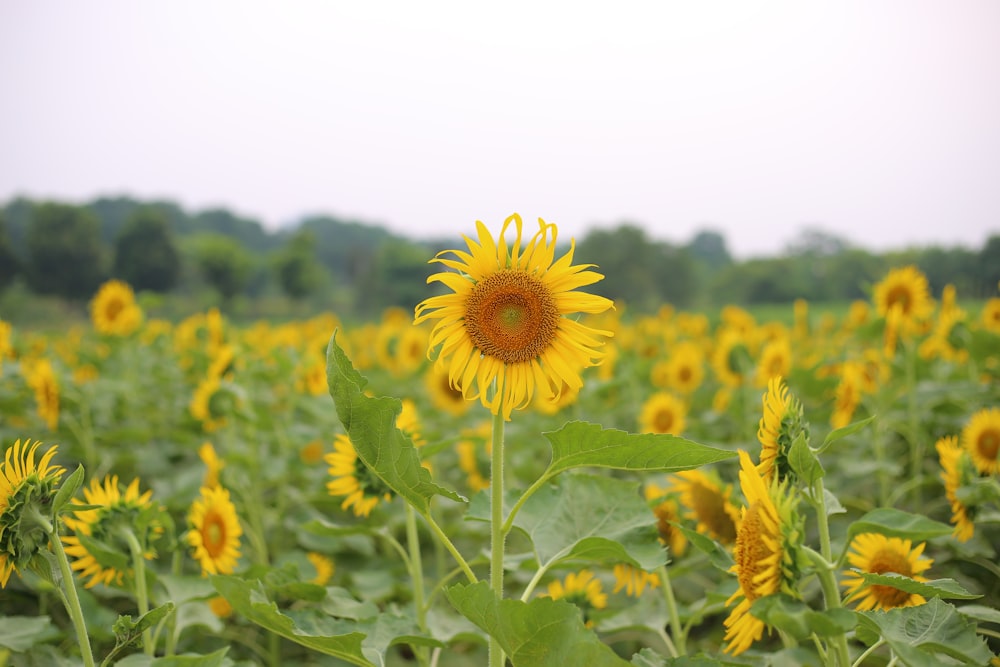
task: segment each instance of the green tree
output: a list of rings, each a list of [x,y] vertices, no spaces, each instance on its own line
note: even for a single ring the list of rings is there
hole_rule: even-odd
[[[991,235],[978,254],[978,280],[981,291],[977,296],[990,297],[996,295],[1000,281],[1000,235]]]
[[[224,235],[213,233],[202,233],[195,241],[195,261],[204,280],[217,290],[226,303],[246,288],[251,277],[254,262],[248,251],[236,240]]]
[[[690,256],[706,265],[712,271],[716,271],[732,264],[732,258],[727,247],[725,238],[721,233],[714,230],[699,230],[687,245],[686,249]]]
[[[129,283],[137,290],[149,290],[159,292],[169,291],[177,284],[181,267],[180,255],[166,218],[162,212],[152,207],[143,207],[135,210],[125,223],[117,239],[115,247],[114,275]]]
[[[21,269],[20,264],[7,232],[7,228],[5,218],[1,209],[0,212],[0,292],[12,283],[14,279],[19,273]]]
[[[385,307],[396,306],[411,310],[428,295],[426,280],[429,275],[438,270],[427,261],[432,254],[428,249],[422,246],[402,239],[390,238],[382,243],[376,251],[368,271],[360,278],[356,292],[358,311],[368,315],[375,314]]]
[[[104,267],[105,249],[100,240],[98,220],[88,210],[76,206],[53,203],[45,203],[35,206],[27,233],[28,267],[27,274],[29,285],[36,293],[57,295],[72,299],[84,299],[93,295],[105,276]]]
[[[317,260],[315,237],[313,233],[307,230],[300,230],[291,237],[286,245],[276,256],[274,262],[274,270],[282,290],[288,296],[294,300],[300,300],[316,291],[322,280],[322,269]]]

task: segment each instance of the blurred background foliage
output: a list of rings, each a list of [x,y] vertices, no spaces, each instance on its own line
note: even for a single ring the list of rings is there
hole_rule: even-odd
[[[392,305],[409,309],[428,294],[427,277],[437,269],[426,261],[439,251],[461,246],[460,239],[421,240],[397,235],[377,225],[325,216],[305,217],[295,226],[269,231],[260,222],[220,208],[189,213],[173,202],[101,197],[83,205],[15,198],[0,207],[0,316],[26,325],[86,316],[85,304],[104,279],[125,279],[142,295],[144,308],[155,316],[175,319],[217,305],[234,318],[293,317],[329,309],[348,319],[370,319]],[[933,295],[952,283],[963,300],[994,296],[1000,276],[1000,233],[992,235],[980,248],[930,246],[876,253],[820,228],[805,228],[776,256],[737,260],[730,254],[725,237],[718,231],[703,228],[684,244],[651,239],[639,223],[626,221],[593,230],[577,240],[576,262],[596,264],[605,277],[600,286],[601,294],[628,304],[630,312],[652,312],[667,303],[679,308],[716,310],[724,304],[748,306],[786,304],[800,298],[813,302],[833,303],[870,298],[870,286],[893,267],[912,263],[927,275]]]

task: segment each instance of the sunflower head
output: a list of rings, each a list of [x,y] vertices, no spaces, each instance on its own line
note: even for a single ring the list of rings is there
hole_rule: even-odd
[[[601,581],[595,577],[592,571],[584,569],[574,573],[570,573],[562,580],[551,581],[547,589],[547,597],[554,599],[563,599],[578,606],[581,610],[585,623],[589,628],[594,624],[590,616],[595,611],[603,609],[607,606],[607,596],[603,591]]]
[[[84,578],[89,577],[85,587],[90,588],[100,583],[121,585],[126,575],[131,576],[130,561],[122,556],[131,552],[127,532],[136,538],[146,560],[156,557],[151,544],[164,532],[159,517],[161,510],[150,502],[152,491],[139,494],[139,480],[135,479],[123,489],[117,476],[109,475],[103,480],[94,479],[89,487],[84,487],[83,492],[87,505],[95,506],[90,509],[75,511],[64,519],[66,525],[75,535],[63,537],[66,553],[75,559],[71,567]]]
[[[0,587],[5,587],[12,572],[23,568],[39,550],[47,544],[56,519],[53,513],[52,503],[62,476],[65,471],[61,466],[52,465],[51,461],[57,450],[56,446],[51,447],[36,462],[36,453],[41,443],[18,439],[8,450],[0,466]]]
[[[755,381],[758,386],[767,386],[770,379],[776,376],[787,376],[792,367],[792,357],[791,342],[787,336],[782,336],[767,342],[761,351],[759,360],[757,365]]]
[[[467,411],[469,404],[465,399],[461,390],[451,384],[446,370],[439,369],[435,365],[431,365],[425,373],[425,385],[435,408],[456,417],[460,417]]]
[[[136,303],[132,288],[125,282],[118,280],[111,280],[104,283],[100,288],[90,304],[92,322],[96,330],[101,333],[114,336],[127,336],[134,332],[142,323],[142,310]]]
[[[984,329],[995,334],[1000,334],[1000,297],[991,297],[984,305],[980,317],[980,323]]]
[[[683,401],[668,392],[657,392],[648,398],[643,405],[639,417],[640,431],[644,433],[669,434],[679,435],[684,431],[687,409]]]
[[[58,425],[60,410],[60,385],[55,371],[49,359],[41,358],[23,364],[22,368],[27,383],[34,393],[37,413],[45,422],[49,429],[55,431]]]
[[[781,376],[770,377],[767,390],[762,399],[762,416],[759,422],[758,439],[761,444],[760,462],[758,469],[767,484],[776,476],[781,480],[788,478],[794,479],[794,473],[788,461],[788,456],[793,442],[801,433],[808,437],[808,428],[803,419],[803,411],[800,402],[790,393]]]
[[[915,266],[907,266],[890,270],[883,280],[874,286],[874,301],[878,314],[886,319],[893,310],[898,311],[902,333],[908,333],[915,331],[920,323],[932,314],[934,306],[930,293],[926,276]]]
[[[895,573],[922,582],[929,580],[921,574],[931,567],[933,560],[922,555],[926,543],[920,543],[915,548],[910,540],[886,536],[879,533],[861,533],[852,540],[847,559],[854,569],[845,571],[843,584],[846,588],[847,602],[856,602],[859,611],[880,610],[919,605],[927,602],[923,596],[907,592],[889,585],[867,585],[859,573],[872,573],[876,574]]]
[[[681,520],[679,503],[677,498],[655,484],[650,483],[645,486],[644,493],[646,499],[650,504],[657,519],[657,528],[661,543],[668,547],[670,556],[676,558],[683,556],[687,549],[688,541],[683,532],[677,528],[676,524]]]
[[[741,386],[752,373],[754,365],[749,344],[748,334],[736,328],[724,328],[719,332],[712,358],[712,366],[719,380],[724,386],[732,388]]]
[[[325,586],[333,576],[335,569],[335,565],[333,560],[327,556],[316,552],[307,552],[306,557],[312,566],[316,574],[310,582],[320,586]]]
[[[628,597],[640,597],[647,587],[651,590],[659,587],[661,583],[659,576],[655,573],[648,572],[628,564],[621,563],[614,565],[613,572],[616,582],[612,592],[617,593],[623,589]]]
[[[1000,474],[1000,408],[987,408],[974,413],[963,429],[961,435],[961,444],[968,453],[977,470],[982,474]]]
[[[739,510],[733,502],[731,484],[723,485],[715,474],[710,475],[698,470],[690,470],[677,473],[672,476],[669,491],[677,494],[685,517],[696,522],[696,530],[723,544],[732,544],[737,536],[737,526],[739,522]]]
[[[740,483],[747,504],[743,508],[734,550],[734,564],[731,570],[738,578],[739,588],[727,601],[727,606],[738,603],[724,623],[726,630],[726,652],[735,655],[741,653],[762,636],[766,624],[749,613],[755,599],[781,593],[798,598],[797,588],[800,555],[803,533],[802,521],[797,512],[794,494],[789,493],[789,484],[775,478],[770,484],[766,483],[745,451],[740,450]]]
[[[944,484],[946,496],[952,509],[951,521],[955,526],[953,534],[960,542],[966,542],[974,535],[975,527],[974,521],[976,508],[965,504],[959,497],[959,489],[970,483],[978,474],[967,451],[960,447],[957,436],[947,436],[939,439],[935,444],[942,470],[941,477]]]
[[[213,488],[203,487],[199,498],[194,501],[188,515],[189,530],[186,535],[186,541],[193,549],[193,556],[200,564],[203,575],[212,574],[231,574],[235,569],[241,554],[240,550],[242,529],[228,490],[220,486]]]
[[[391,500],[393,493],[368,467],[358,456],[353,444],[347,435],[338,434],[334,442],[334,452],[327,454],[324,458],[329,465],[329,473],[332,479],[326,484],[330,495],[345,497],[340,508],[353,510],[355,516],[367,518],[380,500],[387,502]]]
[[[522,220],[516,213],[506,220],[496,240],[482,222],[477,222],[478,242],[466,237],[467,251],[444,251],[431,260],[453,270],[432,275],[427,282],[439,282],[453,292],[429,298],[416,306],[414,323],[435,320],[429,341],[429,356],[437,348],[437,367],[447,370],[451,386],[462,391],[466,399],[478,399],[494,413],[509,419],[512,410],[528,406],[536,392],[546,393],[566,387],[577,390],[582,386],[581,369],[600,363],[604,354],[598,349],[612,332],[593,329],[567,316],[576,313],[599,313],[612,308],[611,300],[575,289],[599,281],[603,276],[587,269],[592,265],[573,265],[574,243],[566,254],[555,260],[557,227],[539,220],[539,231],[522,248]],[[512,227],[516,238],[509,246],[505,234]]]

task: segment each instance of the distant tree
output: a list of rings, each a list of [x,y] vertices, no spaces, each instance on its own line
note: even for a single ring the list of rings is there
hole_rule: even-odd
[[[210,209],[197,214],[194,219],[194,229],[198,232],[208,232],[228,236],[236,240],[245,248],[253,252],[267,252],[277,247],[274,237],[268,233],[258,221],[241,217],[225,209]]]
[[[307,230],[299,230],[289,240],[285,246],[277,255],[274,261],[274,269],[283,292],[293,300],[299,300],[315,292],[322,279],[322,269],[316,257],[315,235]]]
[[[711,270],[717,270],[732,264],[732,258],[727,247],[725,238],[721,233],[714,230],[702,230],[697,232],[685,248],[691,257],[702,262]]]
[[[922,250],[916,262],[917,266],[927,277],[931,293],[935,296],[940,296],[945,286],[951,284],[955,286],[960,296],[972,296],[976,290],[978,257],[976,252],[962,247],[947,248],[936,246],[932,246]]]
[[[216,289],[225,301],[229,301],[247,287],[253,268],[253,259],[247,250],[236,240],[221,234],[203,233],[195,241],[195,260],[199,270],[205,280]]]
[[[807,255],[817,257],[827,257],[841,253],[851,247],[850,242],[844,238],[816,227],[808,227],[799,231],[797,235],[786,247],[786,254],[797,256]]]
[[[104,248],[99,237],[99,223],[92,213],[81,207],[54,203],[44,203],[35,206],[27,232],[28,268],[27,274],[29,285],[36,293],[57,295],[72,299],[83,299],[92,296],[104,278]]]
[[[11,243],[7,230],[6,220],[1,209],[0,212],[0,291],[8,287],[21,270],[20,263]]]
[[[356,291],[358,310],[368,315],[375,314],[385,307],[396,306],[412,310],[416,304],[429,296],[429,288],[426,282],[427,277],[436,270],[427,263],[432,254],[426,247],[402,239],[392,238],[382,243],[375,253],[369,271],[360,278]]]
[[[114,275],[124,280],[137,290],[149,290],[159,292],[169,291],[177,284],[181,267],[180,255],[166,218],[162,212],[152,207],[142,207],[134,210],[119,233],[115,246]]]
[[[978,282],[982,291],[979,295],[985,297],[996,296],[1000,279],[1000,235],[991,235],[978,254]]]

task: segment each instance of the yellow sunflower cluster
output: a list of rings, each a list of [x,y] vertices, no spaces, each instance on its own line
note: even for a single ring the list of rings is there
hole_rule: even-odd
[[[951,521],[954,525],[954,536],[964,543],[975,535],[975,518],[984,508],[981,503],[968,499],[978,497],[974,494],[962,496],[961,490],[972,490],[976,484],[991,481],[995,483],[1000,477],[1000,408],[983,408],[972,415],[958,436],[951,435],[940,438],[935,444],[942,470],[941,477],[951,509]]]
[[[92,300],[90,306],[91,318],[94,328],[100,333],[113,336],[128,336],[135,332],[142,324],[143,318],[142,310],[135,300],[135,296],[131,286],[121,280],[109,280],[102,285]]]

